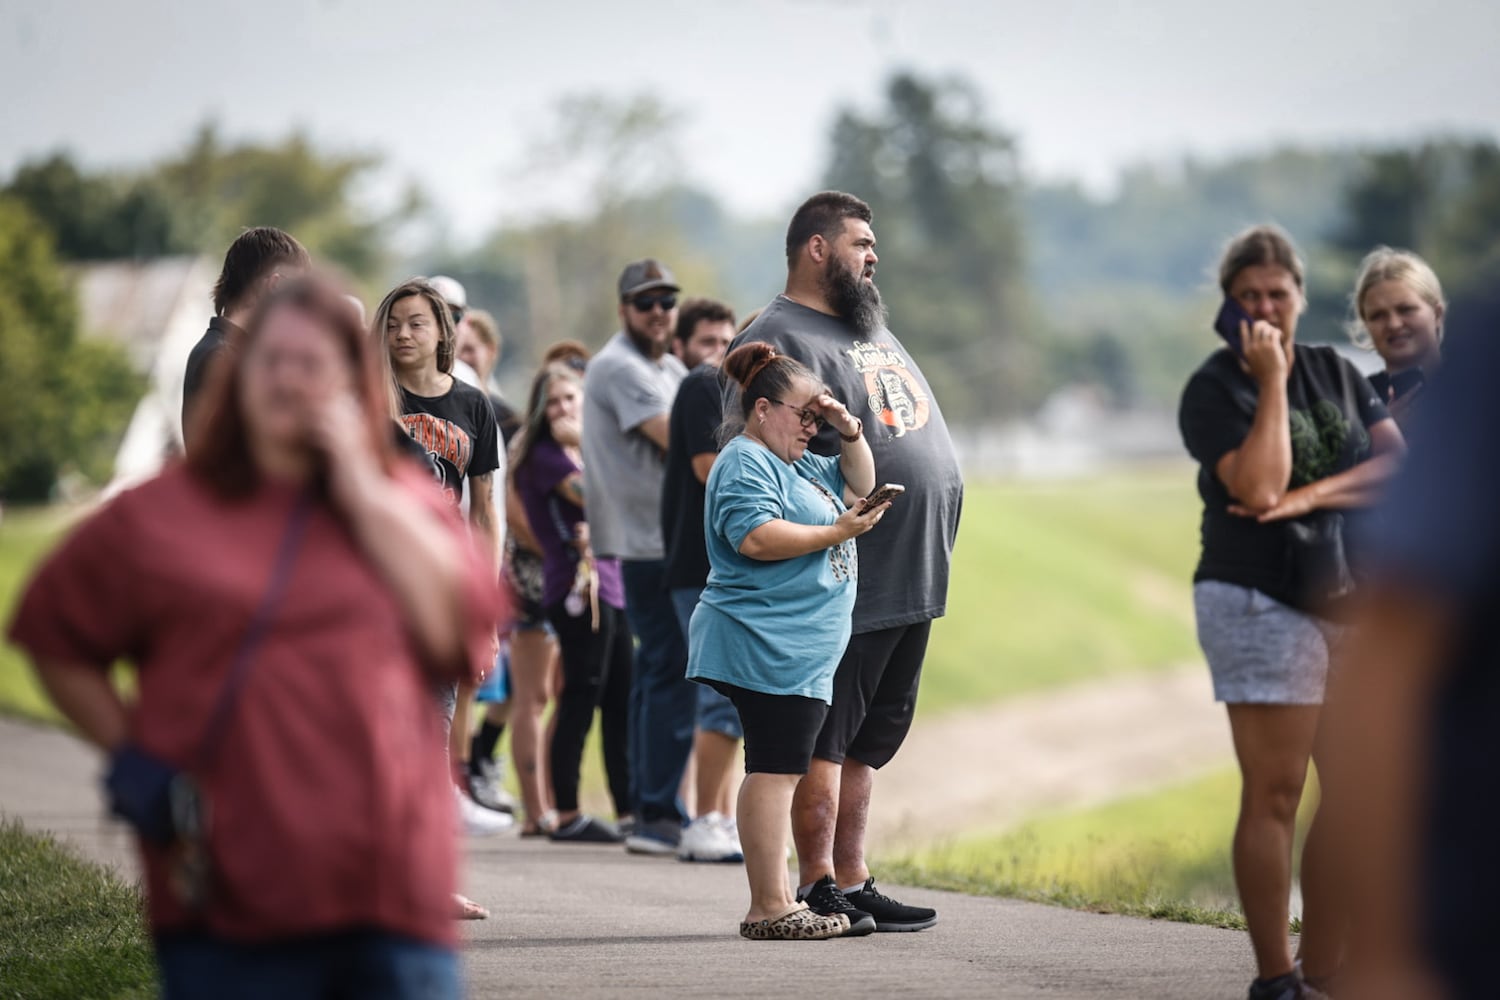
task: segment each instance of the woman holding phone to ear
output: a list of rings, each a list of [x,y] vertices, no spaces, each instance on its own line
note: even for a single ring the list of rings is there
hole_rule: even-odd
[[[739,933],[754,940],[818,939],[874,931],[874,919],[858,911],[821,916],[794,899],[786,865],[786,834],[794,790],[806,771],[831,698],[833,673],[850,637],[857,570],[855,539],[877,525],[890,502],[867,507],[862,499],[876,484],[874,461],[861,424],[804,366],[763,343],[749,343],[728,354],[722,370],[740,386],[740,414],[745,426],[720,452],[707,481],[704,532],[712,571],[690,624],[688,677],[713,686],[734,703],[743,724],[746,774],[736,808],[752,901]],[[807,444],[826,421],[844,440],[838,458],[808,453]]]
[[[1313,980],[1336,972],[1340,940],[1327,868],[1329,846],[1315,823],[1303,851],[1304,926],[1301,969],[1295,968],[1287,935],[1295,818],[1310,760],[1321,756],[1316,744],[1329,660],[1341,628],[1328,618],[1330,603],[1349,589],[1340,510],[1366,505],[1392,472],[1404,446],[1400,432],[1362,374],[1330,348],[1296,344],[1297,323],[1306,305],[1303,264],[1288,236],[1275,226],[1258,226],[1234,237],[1218,265],[1221,291],[1249,316],[1240,325],[1240,353],[1221,348],[1198,368],[1185,387],[1178,421],[1186,448],[1199,463],[1198,488],[1204,503],[1201,557],[1193,580],[1198,637],[1208,662],[1217,700],[1225,703],[1244,785],[1233,847],[1235,874],[1260,975],[1250,988],[1251,1000],[1292,1000],[1306,995],[1302,974]]]

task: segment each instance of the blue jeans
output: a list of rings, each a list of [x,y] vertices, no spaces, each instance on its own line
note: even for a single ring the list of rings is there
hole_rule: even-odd
[[[457,954],[447,948],[380,930],[370,929],[330,933],[270,943],[244,944],[197,932],[165,932],[155,942],[164,1000],[258,1000],[265,997],[286,1000],[458,1000],[462,995]]]
[[[638,642],[630,695],[630,753],[641,822],[664,820],[686,821],[686,811],[678,794],[692,748],[698,685],[685,679],[687,650],[665,581],[665,569],[663,560],[621,560],[627,620]]]
[[[743,730],[737,709],[729,699],[707,684],[698,684],[698,692],[696,724],[698,729],[721,734],[735,740],[743,739]],[[685,642],[688,636],[691,617],[700,599],[703,588],[673,588],[670,593]]]

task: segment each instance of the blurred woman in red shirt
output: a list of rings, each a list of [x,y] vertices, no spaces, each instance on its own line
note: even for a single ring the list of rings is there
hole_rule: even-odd
[[[383,385],[356,315],[334,289],[315,280],[295,283],[271,295],[217,368],[188,460],[107,503],[70,535],[31,581],[10,628],[58,707],[87,738],[111,754],[106,784],[113,808],[136,828],[144,862],[150,918],[166,997],[298,995],[459,996],[456,943],[450,912],[456,864],[451,793],[440,773],[441,725],[430,693],[434,683],[474,679],[488,663],[498,600],[493,576],[424,472],[395,457]],[[119,658],[137,667],[137,699],[127,705],[111,685],[106,671]]]

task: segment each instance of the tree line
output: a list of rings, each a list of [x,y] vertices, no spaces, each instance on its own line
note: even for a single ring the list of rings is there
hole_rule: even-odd
[[[294,233],[319,257],[341,268],[369,298],[406,273],[450,273],[467,284],[472,301],[497,313],[507,344],[501,375],[520,385],[542,345],[567,336],[597,347],[615,327],[613,287],[621,262],[649,254],[669,261],[690,292],[723,298],[743,313],[767,301],[781,287],[784,218],[812,185],[852,190],[872,204],[881,260],[878,277],[895,330],[918,356],[954,421],[991,421],[1028,414],[1058,386],[1081,381],[1097,384],[1120,405],[1170,406],[1189,371],[1215,343],[1208,327],[1217,297],[1209,271],[1224,240],[1243,225],[1270,219],[1285,225],[1309,255],[1309,309],[1302,335],[1327,341],[1341,337],[1347,291],[1357,259],[1377,242],[1405,246],[1429,257],[1456,301],[1487,287],[1500,265],[1500,149],[1491,138],[1455,137],[1377,148],[1284,148],[1212,162],[1192,158],[1128,169],[1108,195],[1026,177],[1022,142],[992,118],[978,92],[963,79],[896,73],[874,107],[842,109],[828,127],[823,167],[806,192],[789,192],[783,218],[741,219],[692,182],[680,151],[681,115],[656,98],[583,96],[559,101],[551,125],[529,143],[529,157],[500,179],[516,202],[534,185],[564,177],[572,195],[564,209],[493,227],[475,246],[454,246],[420,189],[409,183],[394,207],[372,214],[360,192],[386,165],[376,153],[327,151],[299,132],[271,143],[228,143],[210,123],[161,161],[136,169],[85,169],[64,151],[22,163],[0,192],[0,497],[35,498],[69,465],[99,479],[141,386],[121,353],[81,334],[67,276],[70,263],[188,253],[219,254],[245,225],[276,225]]]

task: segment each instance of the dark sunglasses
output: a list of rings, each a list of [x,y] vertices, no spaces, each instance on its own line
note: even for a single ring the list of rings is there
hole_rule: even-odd
[[[450,311],[453,324],[456,328],[462,321],[465,314],[465,309],[461,307],[450,307]]]
[[[827,424],[824,418],[810,410],[798,407],[780,400],[768,399],[771,403],[791,409],[796,413],[802,426],[807,427],[815,427],[820,429]]]
[[[641,312],[650,312],[654,307],[659,305],[663,311],[671,311],[677,304],[677,296],[673,294],[664,294],[655,296],[647,295],[640,295],[631,300],[632,307]]]

